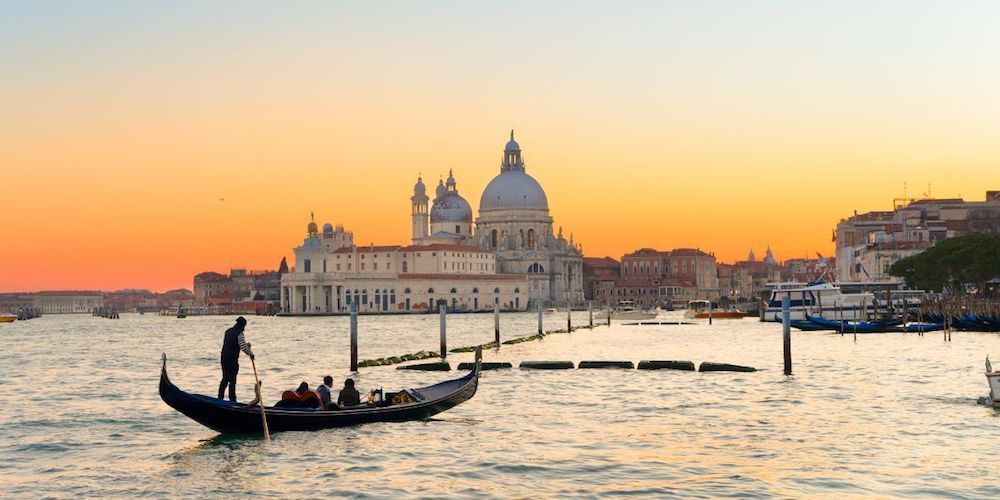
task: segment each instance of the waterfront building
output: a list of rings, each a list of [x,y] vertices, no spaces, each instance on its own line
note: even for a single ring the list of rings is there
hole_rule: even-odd
[[[605,299],[606,305],[616,305],[619,300],[632,300],[637,306],[645,308],[659,306],[667,308],[685,307],[689,300],[713,300],[719,296],[719,285],[717,263],[714,256],[699,249],[684,248],[665,251],[660,251],[649,248],[643,248],[622,257],[620,277],[613,290],[610,300]]]
[[[475,218],[470,203],[460,194],[453,170],[436,185],[433,200],[428,195],[422,176],[418,176],[411,198],[411,245],[355,246],[352,233],[328,223],[320,230],[315,220],[310,221],[303,244],[295,248],[296,270],[281,277],[281,309],[287,313],[308,314],[342,312],[349,306],[348,291],[362,311],[381,312],[403,312],[431,308],[442,302],[458,309],[492,309],[494,303],[506,310],[522,310],[535,306],[581,304],[584,299],[582,246],[575,242],[572,233],[567,240],[561,227],[555,233],[547,198],[540,184],[526,172],[521,150],[512,133],[504,149],[499,174],[488,183],[480,198],[479,216]],[[365,293],[378,290],[381,301],[374,305]],[[369,280],[362,284],[344,280]],[[408,299],[400,290],[410,290]]]
[[[295,269],[281,277],[281,310],[287,314],[326,314],[347,312],[353,303],[361,313],[398,313],[435,311],[441,303],[456,311],[492,310],[496,306],[503,310],[526,310],[528,303],[528,281],[525,275],[497,274],[495,252],[475,246],[450,243],[436,243],[407,245],[357,246],[353,244],[353,234],[340,226],[335,229],[327,223],[322,234],[317,231],[316,223],[312,220],[307,227],[307,235],[302,244],[295,248]]]
[[[898,282],[899,278],[892,277],[887,274],[889,267],[898,260],[918,253],[942,240],[974,232],[1000,233],[1000,191],[987,191],[984,201],[966,201],[960,198],[942,199],[929,198],[896,200],[892,211],[876,211],[853,215],[838,222],[834,235],[836,246],[836,269],[837,281],[881,281]]]
[[[104,306],[104,293],[97,291],[41,291],[33,293],[34,306],[44,314],[67,314],[90,313],[95,309]]]
[[[583,274],[585,299],[592,301],[595,305],[608,306],[617,304],[617,299],[613,299],[615,286],[621,277],[621,263],[617,260],[607,256],[601,258],[583,257]]]

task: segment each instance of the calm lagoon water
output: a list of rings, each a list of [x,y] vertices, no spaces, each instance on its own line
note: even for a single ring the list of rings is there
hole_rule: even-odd
[[[166,407],[157,396],[160,352],[167,352],[172,380],[187,391],[213,394],[218,384],[220,339],[233,317],[176,318],[128,314],[115,321],[84,316],[52,316],[0,326],[3,353],[0,357],[0,490],[5,497],[268,495],[272,496],[537,497],[606,495],[784,497],[950,496],[980,498],[1000,496],[996,462],[1000,454],[1000,412],[975,404],[988,390],[982,372],[987,353],[1000,363],[1000,334],[955,332],[951,343],[938,334],[840,335],[822,332],[796,332],[793,337],[794,377],[782,375],[780,326],[749,319],[685,326],[628,326],[617,324],[488,351],[486,360],[612,360],[675,359],[745,364],[764,369],[755,373],[705,373],[623,370],[525,371],[519,369],[484,372],[477,397],[431,421],[276,434],[270,443],[254,438],[224,438]],[[254,345],[266,394],[272,398],[304,379],[313,385],[328,373],[339,381],[348,375],[347,318],[250,318],[246,336]],[[361,359],[438,349],[438,316],[361,317]],[[381,367],[364,369],[357,378],[360,389],[423,385],[459,374],[411,372]],[[448,317],[450,348],[493,340],[492,314]],[[504,339],[534,333],[534,314],[508,314],[501,319]],[[241,360],[240,399],[251,399],[253,377],[248,359]],[[565,313],[546,315],[546,330],[565,327]],[[584,324],[586,313],[574,313],[574,323]],[[453,364],[471,355],[450,355]]]

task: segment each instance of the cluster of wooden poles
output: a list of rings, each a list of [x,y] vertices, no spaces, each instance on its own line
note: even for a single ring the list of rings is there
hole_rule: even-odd
[[[350,313],[350,371],[357,371],[358,367],[358,313],[356,304],[351,304]],[[439,308],[440,326],[440,356],[442,360],[446,359],[448,351],[447,346],[447,309],[445,304],[441,304]],[[500,332],[500,315],[499,308],[495,306],[493,314],[494,332],[495,339],[491,345],[499,347],[501,343]],[[543,309],[538,307],[537,333],[535,337],[539,338],[545,335],[543,328]],[[567,303],[566,332],[573,332],[572,309]],[[594,313],[592,303],[588,302],[588,328],[592,328],[594,324]],[[607,325],[611,326],[611,311],[607,310]]]

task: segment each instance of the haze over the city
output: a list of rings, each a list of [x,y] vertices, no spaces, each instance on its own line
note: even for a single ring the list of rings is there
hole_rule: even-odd
[[[826,4],[779,1],[742,4],[725,2],[541,3],[244,3],[240,4],[53,2],[0,5],[0,107],[0,163],[4,179],[0,291],[53,289],[190,288],[193,274],[207,269],[274,268],[301,241],[312,211],[321,222],[341,223],[355,233],[356,243],[406,243],[410,237],[409,198],[419,173],[431,187],[452,168],[475,211],[485,184],[497,173],[509,129],[516,129],[527,169],[546,188],[556,225],[571,229],[587,256],[619,256],[640,247],[698,247],[728,262],[771,246],[779,260],[832,253],[831,230],[838,220],[857,211],[889,210],[894,197],[931,195],[977,199],[1000,184],[1000,67],[996,63],[1000,10],[994,2],[842,2]]]

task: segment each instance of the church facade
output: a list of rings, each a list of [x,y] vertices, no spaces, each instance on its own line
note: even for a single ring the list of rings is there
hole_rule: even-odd
[[[540,184],[526,172],[521,150],[512,133],[504,149],[499,174],[488,183],[480,196],[479,216],[474,218],[471,206],[460,194],[453,172],[437,184],[432,200],[419,176],[411,197],[411,244],[407,246],[356,247],[353,243],[353,234],[327,224],[321,235],[315,222],[309,222],[308,235],[301,246],[295,248],[296,269],[282,276],[282,310],[288,314],[317,314],[345,312],[353,302],[363,311],[384,312],[409,312],[432,309],[441,302],[456,310],[489,310],[496,306],[504,310],[523,310],[532,307],[583,303],[583,247],[574,242],[572,234],[566,240],[561,227],[555,233],[547,198]],[[379,297],[374,307],[368,297],[377,292]]]

